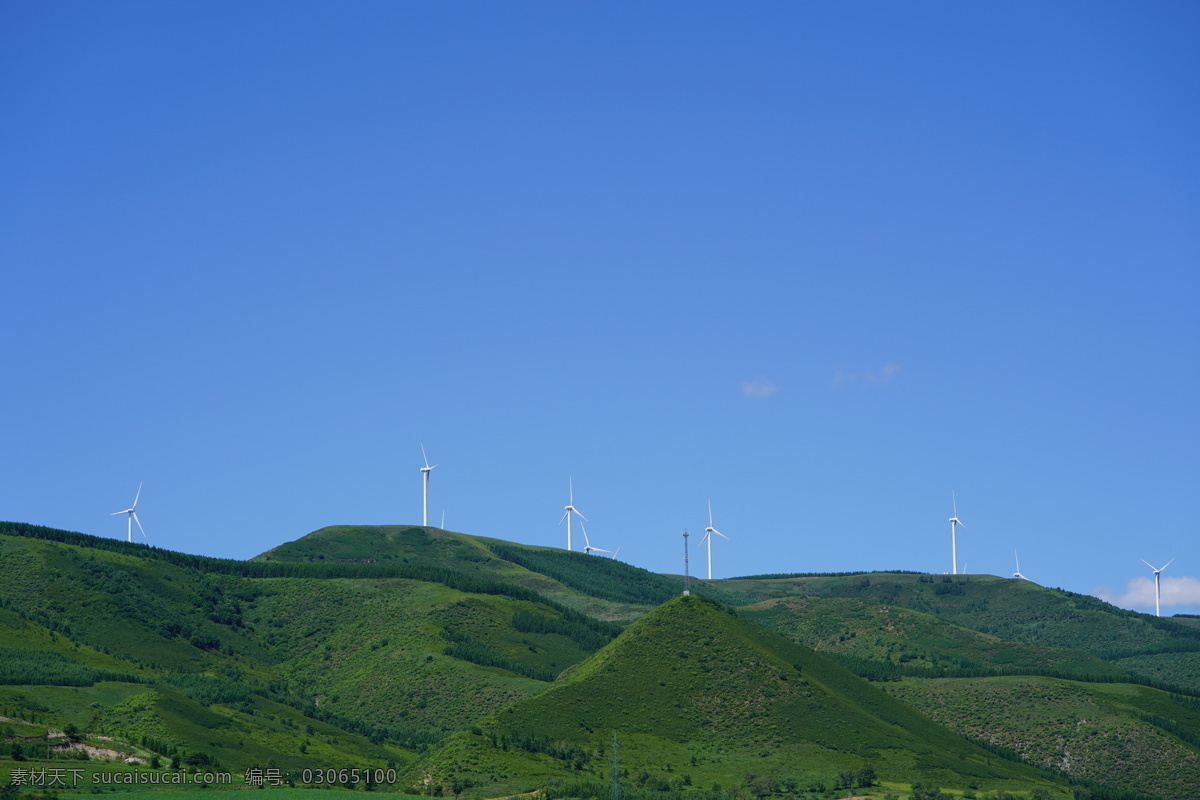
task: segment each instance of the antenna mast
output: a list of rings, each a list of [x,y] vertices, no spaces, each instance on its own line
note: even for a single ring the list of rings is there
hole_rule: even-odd
[[[682,534],[684,538],[684,556],[685,576],[683,596],[690,596],[690,579],[689,572],[688,549],[687,543],[689,534],[687,530],[685,529]]]

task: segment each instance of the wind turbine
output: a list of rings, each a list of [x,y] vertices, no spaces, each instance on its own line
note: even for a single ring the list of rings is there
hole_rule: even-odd
[[[952,556],[952,574],[958,574],[957,567],[956,542],[956,526],[962,526],[965,530],[965,525],[957,518],[956,503],[956,498],[952,491],[953,516],[948,520],[951,524]]]
[[[132,524],[136,521],[142,533],[144,538],[147,538],[143,527],[140,522],[136,514],[136,505],[140,496],[140,491],[143,483],[139,482],[139,486],[133,502],[129,508],[110,514],[111,515],[127,514],[127,542],[132,542]]]
[[[423,477],[423,526],[428,526],[428,493],[430,474],[439,464],[430,466],[422,443],[421,448],[425,466],[419,469]]]
[[[1012,577],[1016,579],[1020,579],[1029,580],[1020,572],[1019,563],[1019,557],[1017,556],[1017,552],[1014,548],[1014,557],[1016,565],[1016,571],[1014,572]]]
[[[709,524],[705,529],[705,534],[701,541],[702,546],[707,541],[708,571],[708,579],[712,581],[712,567],[713,563],[712,558],[712,535],[715,534],[729,540],[729,538],[715,529],[713,526],[713,521],[711,507],[711,500],[708,501],[709,520]]]
[[[565,509],[564,517],[560,520],[560,524],[564,519],[567,524],[567,549],[572,551],[572,529],[571,524],[572,514],[577,515],[582,519],[586,521],[586,517],[573,506],[573,479],[569,478],[569,502]]]
[[[1156,568],[1151,564],[1143,559],[1143,563],[1145,563],[1153,570],[1155,579],[1156,599],[1156,616],[1161,616],[1160,607],[1160,574],[1169,564],[1173,562],[1173,558],[1161,568]]]
[[[591,546],[586,532],[586,528],[581,520],[580,526],[585,538],[585,545],[584,552],[589,555],[593,552],[611,553],[613,552],[608,550]]]

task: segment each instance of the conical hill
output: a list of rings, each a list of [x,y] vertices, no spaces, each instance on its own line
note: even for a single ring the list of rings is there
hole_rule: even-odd
[[[483,792],[532,790],[554,780],[610,780],[612,735],[616,733],[621,746],[620,763],[634,778],[680,786],[740,785],[749,774],[806,786],[837,783],[839,775],[869,767],[883,780],[902,782],[929,780],[945,785],[1011,786],[1050,785],[1037,772],[981,749],[908,708],[834,662],[700,596],[674,598],[643,617],[596,654],[564,673],[547,691],[513,705],[471,730],[451,738],[409,772],[413,782],[459,788],[474,786]]]

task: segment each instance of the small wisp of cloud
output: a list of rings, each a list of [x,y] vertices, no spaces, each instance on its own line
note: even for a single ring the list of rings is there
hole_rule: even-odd
[[[868,386],[881,386],[889,384],[901,372],[901,365],[893,363],[885,363],[878,371],[852,372],[846,372],[839,368],[834,371],[833,386],[838,387],[855,385]]]
[[[1093,591],[1094,595],[1116,606],[1129,609],[1138,608],[1153,609],[1155,604],[1155,590],[1153,577],[1136,577],[1128,580],[1124,593],[1117,593],[1103,586]],[[1193,577],[1168,577],[1164,574],[1161,579],[1161,607],[1200,605],[1200,579]]]
[[[764,398],[773,394],[778,391],[778,387],[771,381],[763,379],[752,381],[743,381],[741,384],[741,390],[744,396],[748,398]]]

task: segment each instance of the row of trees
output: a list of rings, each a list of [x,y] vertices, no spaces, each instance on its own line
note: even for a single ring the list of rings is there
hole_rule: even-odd
[[[1031,676],[1048,677],[1090,683],[1121,683],[1141,685],[1162,690],[1181,697],[1200,698],[1200,691],[1137,674],[1095,673],[1064,669],[1029,666],[1022,667],[970,666],[922,666],[863,658],[852,654],[826,652],[825,655],[837,661],[857,675],[873,682],[898,681],[906,677],[939,678],[970,678]]]
[[[552,578],[567,586],[588,595],[618,602],[646,605],[657,605],[675,596],[679,589],[677,583],[658,574],[611,559],[587,556],[581,553],[530,549],[491,542],[490,548],[497,557]]]
[[[587,626],[575,620],[562,617],[556,618],[523,610],[517,610],[512,617],[511,624],[514,629],[522,633],[558,634],[566,636],[579,644],[582,649],[594,652],[612,640],[613,636],[599,633]]]
[[[90,686],[99,681],[118,681],[139,683],[143,680],[134,674],[95,668],[70,659],[59,653],[51,651],[12,647],[0,647],[0,685],[33,685]]]
[[[559,671],[526,664],[506,657],[492,650],[482,643],[466,635],[451,629],[445,629],[442,636],[450,643],[444,648],[443,654],[462,660],[481,665],[503,669],[540,681],[551,682],[557,677]]]

